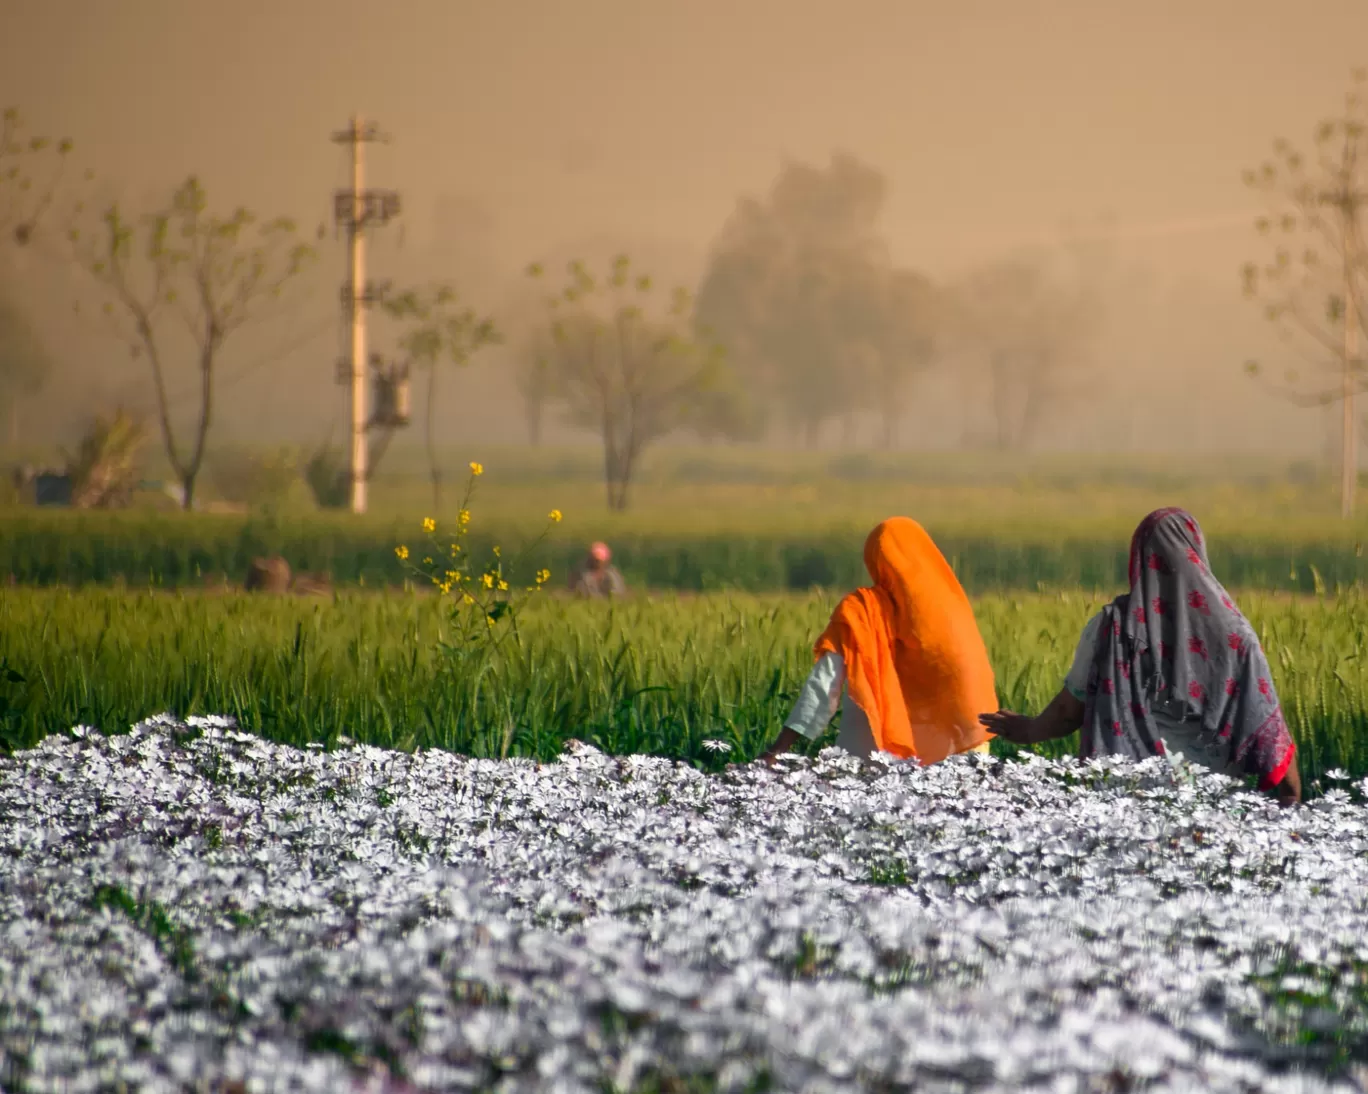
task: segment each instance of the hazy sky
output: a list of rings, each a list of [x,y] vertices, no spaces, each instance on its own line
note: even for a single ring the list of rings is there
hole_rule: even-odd
[[[322,221],[345,174],[343,151],[328,138],[356,110],[376,118],[396,139],[371,151],[370,181],[402,190],[405,250],[470,245],[506,271],[585,241],[621,241],[681,274],[696,273],[707,246],[742,193],[764,193],[785,156],[824,162],[835,148],[848,150],[883,170],[891,181],[885,226],[895,259],[943,276],[1016,245],[1050,238],[1064,221],[1117,217],[1120,257],[1223,308],[1237,297],[1239,263],[1260,253],[1248,221],[1259,205],[1240,183],[1240,170],[1262,160],[1277,135],[1301,140],[1341,102],[1351,67],[1368,63],[1368,4],[1361,0],[951,0],[688,0],[464,3],[456,0],[234,0],[0,0],[0,102],[20,105],[36,129],[73,136],[80,159],[135,198],[158,192],[193,170],[220,200]],[[376,247],[376,263],[401,262],[397,229]],[[1230,366],[1257,332],[1231,330]],[[453,199],[446,226],[434,236],[438,199]],[[1291,413],[1270,405],[1254,412],[1270,425]],[[330,361],[329,335],[309,353]],[[330,247],[323,258],[341,273],[341,252]],[[1257,314],[1229,309],[1257,329]]]

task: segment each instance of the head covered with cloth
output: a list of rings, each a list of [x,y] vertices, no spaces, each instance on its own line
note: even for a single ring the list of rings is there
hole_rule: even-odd
[[[1129,553],[1129,591],[1102,610],[1086,690],[1079,752],[1083,757],[1114,754],[1138,759],[1164,752],[1161,729],[1171,723],[1190,725],[1201,751],[1220,754],[1228,767],[1258,777],[1263,789],[1280,784],[1296,752],[1273,686],[1269,665],[1254,630],[1210,569],[1205,539],[1195,519],[1183,509],[1167,508],[1150,513],[1134,532]]]
[[[978,721],[978,713],[996,704],[994,675],[968,599],[955,574],[925,530],[914,520],[899,516],[880,523],[867,537],[863,558],[873,584],[844,596],[814,648],[817,658],[830,651],[842,655],[850,698],[865,714],[876,746],[883,751],[929,764],[984,744],[991,736]]]

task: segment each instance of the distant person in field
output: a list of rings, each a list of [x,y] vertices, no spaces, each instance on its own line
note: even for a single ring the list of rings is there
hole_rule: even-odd
[[[595,542],[590,547],[585,559],[577,569],[571,573],[570,588],[575,595],[590,598],[623,597],[627,591],[625,582],[620,573],[611,563],[611,551],[605,542]]]
[[[836,746],[864,759],[877,750],[930,765],[964,751],[988,751],[989,734],[977,718],[985,703],[996,706],[994,675],[968,599],[949,564],[920,525],[911,519],[896,516],[878,525],[865,540],[864,561],[874,585],[857,589],[842,599],[814,648],[815,664],[775,745],[760,758],[769,764],[803,738],[819,739],[841,704],[841,721]]]
[[[1210,570],[1204,538],[1195,519],[1183,509],[1169,508],[1150,513],[1132,536],[1129,560],[1129,589],[1087,622],[1062,690],[1038,717],[1000,711],[982,716],[983,725],[1006,740],[1025,745],[1059,739],[1080,728],[1080,757],[1116,755],[1138,759],[1164,754],[1174,762],[1189,761],[1232,776],[1257,776],[1260,788],[1272,792],[1286,805],[1300,800],[1301,786],[1295,746],[1287,728],[1265,656],[1254,630]]]

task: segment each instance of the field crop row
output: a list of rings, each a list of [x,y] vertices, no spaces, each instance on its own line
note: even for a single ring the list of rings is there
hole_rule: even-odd
[[[417,522],[316,517],[274,520],[227,516],[162,514],[13,513],[0,522],[0,577],[22,585],[115,585],[179,588],[241,580],[253,556],[281,554],[296,571],[328,573],[337,586],[396,586],[406,577],[394,554],[395,544],[415,538]],[[587,539],[608,534],[618,565],[632,587],[686,591],[736,590],[758,593],[813,588],[847,588],[865,581],[860,549],[872,522],[809,528],[794,525],[749,531],[654,531],[644,524],[611,534],[581,522],[548,541],[529,562],[550,568],[558,584],[582,555]],[[1124,581],[1130,526],[1112,521],[1061,527],[1044,522],[995,528],[976,521],[926,520],[927,527],[971,593],[1030,591],[1046,588],[1112,589]],[[1361,535],[1351,530],[1292,525],[1279,529],[1225,533],[1210,528],[1212,565],[1227,585],[1237,588],[1310,592],[1355,586],[1368,579]],[[480,553],[497,541],[508,549],[532,538],[541,527],[518,519],[487,524],[477,518],[470,543]]]
[[[834,598],[815,594],[641,599],[616,606],[544,598],[523,616],[523,647],[510,649],[481,672],[455,670],[436,648],[443,620],[437,598],[356,593],[325,601],[139,592],[16,589],[0,596],[0,656],[18,680],[0,680],[0,729],[11,746],[24,746],[81,723],[112,733],[155,713],[229,715],[250,731],[284,743],[335,742],[339,735],[383,747],[436,747],[479,757],[519,755],[550,759],[573,737],[614,753],[652,753],[715,766],[722,758],[702,742],[729,743],[733,760],[754,757],[776,733],[811,662],[811,643],[825,622]],[[1334,767],[1368,775],[1368,665],[1364,659],[1368,599],[1354,593],[1321,599],[1247,595],[1241,601],[1263,638],[1309,780]],[[1088,594],[980,597],[975,606],[1005,706],[1036,711],[1056,692],[1068,666],[1079,629],[1100,601]]]

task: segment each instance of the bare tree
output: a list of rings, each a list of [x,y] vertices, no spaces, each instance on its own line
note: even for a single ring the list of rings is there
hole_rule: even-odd
[[[283,217],[262,221],[242,207],[225,217],[209,213],[204,189],[193,176],[176,189],[164,209],[130,222],[115,204],[106,211],[89,245],[75,232],[72,237],[84,265],[108,294],[103,310],[136,357],[145,357],[151,370],[160,429],[166,454],[182,489],[182,506],[191,509],[213,419],[216,374],[223,348],[232,335],[271,306],[314,256],[313,247],[301,241],[294,221]],[[168,362],[181,356],[189,357],[197,380],[197,406],[183,446],[167,393]],[[174,349],[168,328],[179,326],[190,341],[188,351]]]
[[[1352,516],[1357,484],[1358,447],[1356,442],[1355,397],[1368,384],[1368,369],[1359,345],[1368,334],[1368,251],[1364,245],[1364,212],[1368,204],[1368,69],[1355,70],[1342,113],[1319,123],[1314,134],[1314,151],[1307,157],[1284,138],[1274,142],[1272,159],[1244,174],[1245,183],[1266,197],[1272,211],[1255,222],[1260,233],[1274,239],[1272,258],[1262,264],[1247,262],[1242,271],[1246,296],[1259,304],[1289,348],[1301,358],[1301,366],[1290,367],[1273,389],[1296,406],[1324,406],[1339,401],[1344,406],[1341,445],[1341,515]],[[1264,369],[1253,360],[1246,367],[1257,378]]]
[[[553,384],[556,376],[553,367],[554,340],[549,326],[537,319],[528,318],[525,313],[521,316],[522,330],[511,348],[512,379],[522,405],[523,418],[529,444],[535,448],[541,444],[546,411],[554,399]]]
[[[434,508],[441,509],[441,476],[435,450],[434,427],[438,365],[444,359],[462,368],[479,349],[498,343],[501,339],[492,319],[478,316],[472,308],[462,305],[455,290],[447,285],[438,285],[425,290],[411,290],[385,298],[383,306],[390,317],[407,326],[399,342],[410,360],[426,370],[428,382],[425,403],[425,443]]]
[[[507,369],[520,402],[523,422],[529,444],[535,448],[542,443],[546,416],[554,401],[552,386],[555,380],[553,361],[554,340],[547,316],[546,286],[530,276],[512,287],[498,310],[500,328],[510,333],[505,357],[501,363]],[[541,270],[540,265],[531,268]]]
[[[621,511],[627,507],[629,487],[642,452],[652,442],[679,428],[702,427],[709,397],[725,388],[721,350],[694,335],[691,297],[685,289],[676,289],[665,312],[648,316],[646,309],[654,287],[650,276],[633,274],[628,257],[618,256],[604,281],[598,282],[581,262],[571,262],[567,286],[548,300],[548,361],[553,374],[550,389],[573,423],[594,429],[602,439],[608,508]],[[534,279],[543,276],[540,266],[528,270]]]

